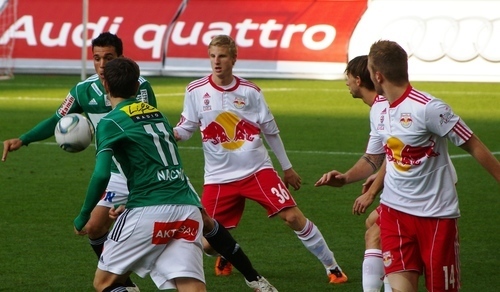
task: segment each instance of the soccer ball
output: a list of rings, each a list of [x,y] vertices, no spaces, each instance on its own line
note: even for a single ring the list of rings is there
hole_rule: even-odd
[[[74,153],[79,152],[85,149],[89,146],[92,141],[94,134],[94,129],[92,124],[87,118],[80,114],[73,113],[65,116],[60,119],[57,124],[54,131],[54,135],[57,143],[63,150]]]

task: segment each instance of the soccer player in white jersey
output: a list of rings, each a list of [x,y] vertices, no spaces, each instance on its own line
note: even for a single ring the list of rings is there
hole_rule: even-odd
[[[286,154],[277,125],[260,89],[255,84],[233,74],[233,67],[237,59],[237,48],[233,39],[225,34],[213,37],[208,47],[208,53],[212,69],[212,74],[192,82],[187,86],[181,119],[175,129],[178,140],[188,140],[199,128],[202,135],[202,141],[205,159],[205,170],[202,202],[208,213],[227,228],[235,228],[240,222],[246,199],[254,200],[266,209],[269,217],[278,216],[293,230],[308,250],[318,258],[325,268],[330,283],[342,283],[347,281],[347,277],[342,271],[316,225],[305,217],[298,207],[288,189],[289,184],[297,191],[301,185],[301,178],[294,170]],[[263,142],[263,136],[276,155],[284,173],[283,181],[273,167],[271,160]]]
[[[424,273],[427,291],[460,291],[460,272],[458,226],[459,211],[455,172],[448,155],[448,140],[469,153],[500,183],[500,163],[464,122],[444,101],[412,87],[408,77],[408,55],[400,45],[393,41],[381,40],[372,44],[368,57],[368,68],[377,93],[384,96],[376,100],[370,111],[371,130],[367,153],[386,153],[386,159],[373,186],[380,187],[383,174],[383,190],[381,196],[380,227],[381,231],[382,253],[386,273],[393,291],[417,292],[419,275]]]
[[[380,230],[377,223],[378,215],[377,208],[372,211],[365,222],[366,227],[365,240],[365,249],[364,258],[362,266],[362,284],[364,292],[379,292],[384,283],[384,292],[392,291],[388,282],[384,275],[384,269],[380,244]],[[360,99],[367,105],[371,107],[377,95],[367,67],[368,55],[362,55],[356,57],[349,61],[345,71],[346,77],[346,84],[353,98]],[[319,186],[328,185],[336,187],[341,187],[347,184],[356,182],[366,178],[374,172],[378,170],[382,164],[385,154],[373,154],[365,153],[352,168],[344,174],[336,170],[333,170],[325,174],[316,182],[315,186]],[[362,190],[362,194],[364,194],[373,180],[374,180],[376,175],[367,179]],[[369,206],[373,201],[375,197],[371,197],[372,201],[364,204]],[[352,172],[357,173],[356,177],[351,176]],[[363,169],[363,172],[356,170]]]

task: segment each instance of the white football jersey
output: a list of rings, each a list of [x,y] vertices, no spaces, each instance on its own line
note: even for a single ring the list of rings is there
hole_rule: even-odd
[[[205,157],[205,184],[216,183],[225,183],[239,180],[249,176],[259,170],[273,167],[267,150],[260,135],[262,130],[271,131],[265,134],[276,134],[280,131],[276,127],[271,129],[259,127],[260,125],[275,120],[260,89],[253,83],[236,76],[230,85],[222,88],[211,81],[210,75],[192,82],[186,88],[184,103],[184,109],[178,126],[193,132],[197,130],[189,126],[194,123],[199,127],[202,137],[202,145]]]
[[[370,138],[366,152],[373,154],[386,153],[387,169],[383,191],[381,195],[381,203],[400,211],[417,216],[426,217],[455,218],[460,216],[457,194],[455,184],[457,179],[455,170],[448,153],[448,139],[457,146],[462,145],[472,136],[472,132],[467,126],[451,109],[447,104],[427,93],[421,92],[409,86],[405,93],[390,105],[385,97],[381,96],[377,97],[370,111],[370,119],[371,127]]]

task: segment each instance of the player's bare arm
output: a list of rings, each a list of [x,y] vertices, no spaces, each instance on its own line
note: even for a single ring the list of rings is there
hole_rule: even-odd
[[[329,172],[324,174],[314,185],[317,186],[328,185],[334,187],[341,187],[347,184],[359,181],[368,177],[379,168],[382,164],[384,160],[385,154],[365,154],[358,160],[355,165],[344,174],[336,170],[333,170]]]
[[[471,138],[466,142],[459,147],[466,151],[472,156],[496,179],[499,184],[500,182],[500,162],[496,158],[482,142],[477,136],[473,134]]]
[[[381,167],[379,172],[375,176],[375,180],[371,184],[366,191],[363,186],[363,194],[356,199],[353,205],[353,211],[352,209],[353,214],[359,215],[365,213],[367,209],[374,201],[377,196],[381,191],[383,187],[383,182],[385,174],[385,163],[383,163]]]
[[[375,180],[378,174],[379,173],[375,173],[368,177],[364,183],[362,185],[362,194],[366,192],[370,187]]]
[[[6,161],[8,153],[9,152],[11,152],[17,150],[23,146],[23,145],[22,141],[18,138],[12,138],[14,139],[5,140],[3,143],[3,150],[2,161]]]
[[[381,167],[381,166],[384,161],[385,155],[372,155],[369,158],[369,154],[366,154],[362,157],[367,157],[363,159],[372,159],[371,162],[376,168],[374,169],[376,170]],[[363,184],[362,187],[362,193],[363,195],[366,191],[367,192],[371,185],[375,180],[377,176],[377,173],[373,173],[375,174],[370,175]]]
[[[374,172],[378,170],[381,166],[384,160],[385,154],[369,154],[365,153],[362,157],[362,159],[366,161],[372,168]]]
[[[353,183],[367,178],[379,169],[382,164],[384,160],[385,155],[384,153],[378,154],[371,154],[365,153],[356,163],[354,166],[345,173],[346,184]]]

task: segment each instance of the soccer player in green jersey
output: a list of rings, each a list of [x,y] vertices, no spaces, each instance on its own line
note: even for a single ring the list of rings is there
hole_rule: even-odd
[[[14,151],[33,142],[44,140],[53,136],[55,127],[58,121],[64,116],[71,113],[84,113],[88,116],[95,128],[100,119],[111,110],[111,105],[106,96],[106,91],[102,83],[104,66],[107,62],[123,55],[123,42],[117,35],[107,32],[103,32],[96,38],[92,40],[92,49],[95,73],[85,80],[76,84],[69,92],[65,99],[52,116],[42,121],[30,130],[19,137],[4,141],[2,161],[6,161],[8,152]],[[103,244],[107,238],[109,229],[113,223],[108,214],[110,208],[117,204],[123,204],[127,201],[128,191],[125,177],[119,171],[119,165],[111,163],[111,179],[106,191],[102,193],[101,199],[94,209],[85,229],[91,246],[99,259],[102,250]],[[156,106],[156,98],[149,82],[140,75],[138,79],[139,86],[135,95],[137,100]],[[130,280],[128,283],[130,287],[136,287]]]
[[[113,157],[118,161],[128,183],[129,193],[125,211],[120,215],[111,231],[100,258],[94,280],[95,291],[125,291],[125,281],[132,271],[143,277],[149,274],[159,289],[176,289],[180,291],[206,291],[203,268],[202,229],[203,224],[200,199],[185,174],[171,125],[163,115],[155,107],[134,98],[138,88],[139,66],[133,61],[124,57],[115,59],[105,64],[104,83],[112,109],[99,123],[96,130],[96,165],[88,189],[85,202],[78,217],[74,221],[76,234],[82,233],[92,211],[100,199],[111,177],[110,173]]]
[[[96,73],[85,80],[75,85],[70,91],[63,102],[52,116],[42,121],[33,128],[18,138],[8,139],[3,142],[3,150],[2,161],[6,161],[9,152],[17,150],[34,142],[44,140],[53,135],[55,126],[62,117],[70,113],[85,113],[90,119],[95,127],[102,117],[112,110],[110,102],[106,97],[106,91],[103,85],[104,67],[106,63],[123,55],[123,43],[119,37],[108,32],[104,32],[92,41],[92,47],[94,66]],[[108,236],[108,232],[113,222],[108,213],[114,205],[125,204],[128,196],[127,180],[120,172],[118,166],[114,161],[111,165],[111,178],[107,188],[97,205],[92,212],[85,228],[90,244],[99,259],[102,252],[103,245]],[[204,236],[214,249],[232,263],[243,275],[248,282],[262,287],[261,291],[275,291],[265,289],[275,289],[253,267],[250,261],[238,244],[226,229],[211,218],[202,209],[204,224]],[[138,80],[139,84],[136,99],[156,107],[156,98],[149,82],[141,76]],[[130,291],[140,291],[129,278],[127,284]]]

